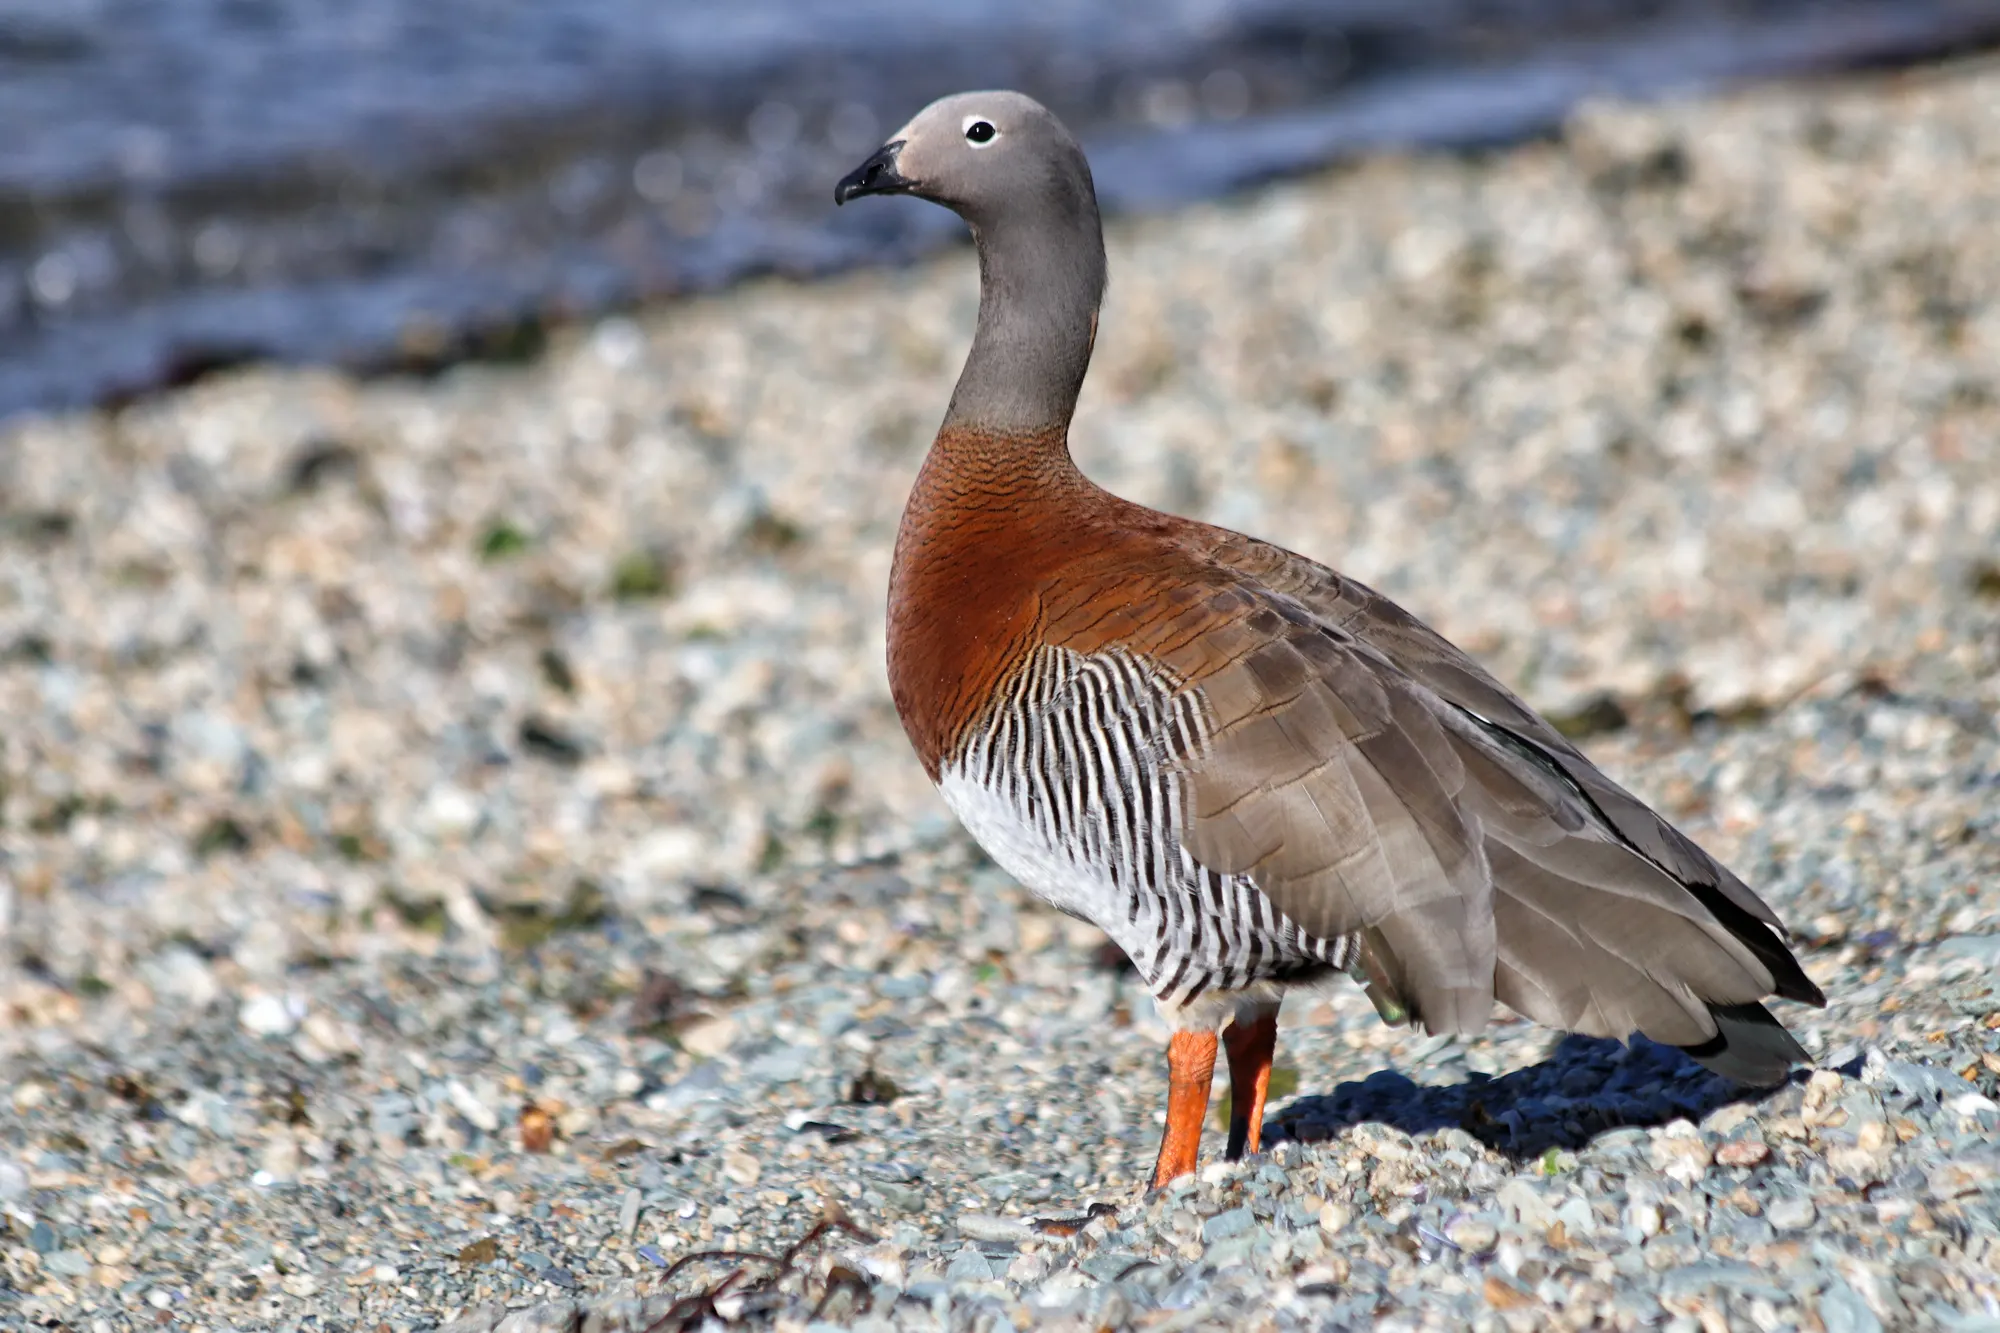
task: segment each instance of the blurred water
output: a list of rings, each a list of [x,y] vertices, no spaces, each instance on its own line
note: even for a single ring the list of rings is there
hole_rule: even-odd
[[[903,256],[954,235],[949,218],[926,209],[831,209],[830,183],[921,103],[958,87],[1016,85],[1050,102],[1084,137],[1109,206],[1161,206],[1384,143],[1479,144],[1537,133],[1589,93],[1644,95],[1760,75],[1919,58],[2000,38],[2000,0],[1080,0],[1034,7],[989,0],[342,0],[0,0],[0,413],[102,400],[256,355],[380,366],[510,349],[536,321],[720,283],[760,270],[815,273],[877,256]]]

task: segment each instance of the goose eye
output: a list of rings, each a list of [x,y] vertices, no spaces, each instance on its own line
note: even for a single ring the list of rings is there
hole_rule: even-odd
[[[976,145],[983,145],[993,140],[997,136],[997,131],[990,121],[982,119],[974,119],[967,124],[964,132],[967,140]]]

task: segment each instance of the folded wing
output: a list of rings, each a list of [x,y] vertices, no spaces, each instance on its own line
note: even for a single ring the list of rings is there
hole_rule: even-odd
[[[1188,789],[1186,847],[1205,867],[1248,876],[1275,905],[1312,933],[1361,937],[1379,1008],[1406,1011],[1433,1032],[1470,1032],[1485,1025],[1495,999],[1547,1026],[1613,1038],[1643,1031],[1744,1082],[1775,1082],[1805,1054],[1758,1002],[1771,995],[1824,1004],[1785,944],[1776,916],[1741,881],[1597,769],[1543,720],[1456,649],[1382,597],[1318,565],[1248,542],[1228,563],[1248,579],[1223,579],[1204,608],[1204,633],[1161,654],[1204,700],[1210,725],[1202,748],[1181,758]]]

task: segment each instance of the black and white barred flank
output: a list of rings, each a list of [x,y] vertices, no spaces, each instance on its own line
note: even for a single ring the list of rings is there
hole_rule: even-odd
[[[940,781],[945,799],[996,862],[1053,905],[1098,924],[1125,950],[1162,1006],[1179,1009],[1201,998],[1348,967],[1354,959],[1351,940],[1311,937],[1276,909],[1248,878],[1205,870],[1182,846],[1184,791],[1174,760],[1202,752],[1208,726],[1200,698],[1152,665],[1124,653],[1082,655],[1051,647],[1030,658]]]

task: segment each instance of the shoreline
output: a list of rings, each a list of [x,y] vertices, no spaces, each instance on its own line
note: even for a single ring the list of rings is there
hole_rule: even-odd
[[[477,0],[367,0],[348,45],[282,8],[261,25],[143,13],[109,29],[92,13],[32,16],[0,37],[0,120],[40,129],[0,144],[0,419],[39,407],[112,405],[258,360],[416,371],[470,358],[520,359],[558,324],[721,286],[762,271],[817,278],[887,255],[904,260],[936,252],[953,228],[920,212],[862,222],[826,208],[826,187],[914,108],[958,87],[1014,85],[1050,104],[1092,152],[1100,195],[1111,213],[1175,206],[1384,149],[1493,147],[1552,133],[1579,102],[1598,95],[1643,101],[1859,69],[1921,67],[2000,44],[2000,15],[1950,0],[1662,0],[1633,15],[1582,0],[1522,0],[1498,10],[1466,0],[1435,0],[1411,16],[1367,1],[1215,0],[1129,22],[1121,0],[1088,0],[1013,22],[1006,42],[986,41],[984,14],[901,13],[908,0],[870,0],[876,21],[858,25],[798,0],[752,0],[707,23],[596,0],[566,18],[454,10]],[[212,62],[264,77],[203,77]]]

